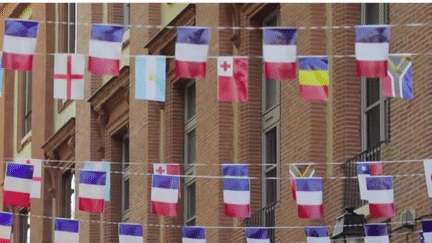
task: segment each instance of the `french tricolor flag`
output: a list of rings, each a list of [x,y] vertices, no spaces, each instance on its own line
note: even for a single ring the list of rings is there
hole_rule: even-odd
[[[363,25],[355,27],[356,33],[356,41],[355,48],[356,64],[357,76],[362,77],[378,78],[379,77],[386,77],[388,72],[389,43],[390,39],[390,29],[389,25]]]
[[[151,200],[151,210],[152,214],[156,215],[160,215],[170,217],[177,217],[178,197],[179,190],[180,184],[179,176],[165,175],[153,175],[152,179]]]
[[[5,205],[30,208],[30,195],[32,186],[32,182],[34,167],[33,165],[22,164],[12,163],[7,163],[6,175],[4,183],[4,194],[3,192],[4,200]]]
[[[57,218],[56,217],[55,222],[54,243],[79,243],[79,239],[80,225],[79,220],[70,219],[62,218]]]
[[[3,243],[10,243],[12,227],[13,223],[13,215],[12,213],[4,212],[0,212],[0,242]]]
[[[23,20],[7,19],[5,23],[5,33],[3,45],[3,68],[5,69],[23,71],[33,71],[33,59],[36,48],[39,27],[39,23],[35,21]]]
[[[140,224],[123,223],[119,223],[118,227],[119,233],[119,243],[143,243],[143,226]]]
[[[366,224],[364,225],[365,231],[365,243],[389,243],[389,241],[388,232],[386,224]]]
[[[367,190],[367,194],[369,202],[369,209],[371,217],[380,218],[384,218],[396,216],[395,215],[394,193],[393,188],[393,178],[390,176],[371,176],[366,178]]]
[[[175,50],[175,75],[179,77],[188,78],[205,78],[207,71],[207,65],[208,53],[210,37],[210,29],[203,27],[195,27],[189,26],[187,27],[177,27],[177,36]]]
[[[324,213],[323,207],[322,178],[314,177],[316,178],[296,178],[296,191],[298,215],[301,218],[307,219],[311,219],[322,218]]]
[[[189,226],[186,226],[182,227],[182,243],[206,243],[206,232],[205,228],[201,227]]]
[[[268,228],[250,227],[246,227],[248,228],[245,228],[246,239],[247,243],[270,243],[270,239],[269,236],[270,236]]]
[[[432,242],[432,220],[423,220],[422,222],[421,220],[423,232],[422,231],[423,235],[424,242]]]
[[[360,196],[362,200],[368,200],[367,194],[366,179],[367,176],[381,175],[383,171],[381,162],[360,162],[358,163],[357,164],[357,174],[359,182]]]
[[[225,216],[230,217],[239,218],[243,219],[244,218],[250,217],[251,213],[250,200],[250,178],[248,178],[248,166],[244,164],[237,165],[223,165],[222,168],[224,178],[223,181],[224,186],[223,195],[225,212]]]
[[[297,33],[298,33],[296,28],[277,27],[266,27],[264,30],[263,57],[264,61],[265,77],[271,79],[287,80],[296,78],[296,56]]]
[[[330,243],[330,240],[328,232],[327,227],[321,226],[318,226],[314,227],[305,227],[305,231],[307,242],[308,243]]]
[[[98,75],[111,75],[118,76],[120,72],[120,61],[122,49],[122,42],[124,31],[124,27],[118,25],[96,24],[92,24],[91,38],[89,44],[89,53],[88,70],[92,73]]]
[[[105,206],[105,201],[104,199],[107,173],[105,171],[81,170],[80,174],[79,189],[79,210],[94,213],[103,213]]]

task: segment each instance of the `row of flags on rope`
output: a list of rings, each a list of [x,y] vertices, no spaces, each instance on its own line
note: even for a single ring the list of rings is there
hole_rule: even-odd
[[[299,94],[302,99],[327,101],[329,88],[329,56],[297,56],[297,43],[298,29],[291,27],[264,27],[263,32],[263,49],[264,75],[266,79],[285,80],[299,79]],[[356,38],[355,51],[357,76],[368,78],[382,78],[382,88],[384,96],[412,99],[412,58],[407,55],[401,55],[389,56],[390,27],[386,25],[375,25],[371,26],[356,26]],[[175,75],[182,78],[207,78],[207,63],[211,33],[210,28],[204,27],[184,26],[177,28],[177,37],[175,47]],[[23,71],[32,71],[39,29],[39,23],[35,21],[6,19],[2,64],[4,69]],[[124,27],[119,25],[99,24],[92,24],[91,34],[89,44],[89,54],[87,69],[90,73],[97,75],[119,75]],[[228,102],[246,102],[248,98],[248,57],[226,56],[217,57],[218,86],[218,100]],[[80,100],[84,99],[84,87],[85,59],[83,54],[64,54],[56,53],[55,57],[54,78],[54,98]],[[166,56],[143,55],[136,57],[136,99],[160,101],[165,101],[166,78]],[[297,66],[300,71],[297,76]]]

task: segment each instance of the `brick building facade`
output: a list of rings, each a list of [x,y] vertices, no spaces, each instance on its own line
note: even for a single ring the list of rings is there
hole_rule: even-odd
[[[405,209],[415,209],[418,218],[426,218],[431,213],[423,176],[402,176],[394,178],[395,200],[398,216],[390,219],[370,219],[366,205],[359,198],[356,180],[339,178],[355,176],[354,162],[368,160],[414,160],[432,157],[432,124],[428,119],[432,114],[427,108],[432,101],[432,86],[427,78],[432,72],[430,67],[431,31],[429,25],[405,26],[411,23],[431,23],[432,5],[419,3],[412,4],[308,3],[303,4],[287,3],[202,3],[192,4],[128,3],[37,3],[33,4],[2,4],[3,17],[42,20],[32,75],[5,71],[3,93],[0,99],[0,157],[2,162],[28,157],[44,159],[42,199],[33,199],[30,211],[1,205],[2,210],[17,213],[13,231],[13,242],[52,242],[53,228],[51,217],[74,217],[81,220],[81,242],[118,242],[116,222],[126,221],[144,224],[144,242],[181,242],[181,228],[171,226],[192,225],[229,227],[222,229],[207,228],[207,242],[245,242],[242,226],[285,226],[332,225],[346,207],[354,207],[368,218],[368,222],[390,222],[391,242],[417,242],[418,222],[414,228],[399,227],[399,214]],[[191,25],[212,27],[209,56],[227,55],[254,56],[249,59],[249,99],[247,103],[235,104],[218,102],[216,58],[209,58],[207,79],[195,81],[174,76],[174,60],[169,57],[167,67],[166,102],[162,103],[135,99],[135,55],[174,55],[176,32],[173,28],[141,27],[146,26],[174,26]],[[218,26],[230,27],[299,26],[298,55],[330,55],[330,90],[328,102],[313,102],[301,100],[298,95],[298,81],[275,81],[263,79],[262,59],[255,57],[262,55],[262,33],[261,29],[217,30]],[[53,100],[53,52],[88,53],[90,23],[110,23],[132,25],[125,33],[120,77],[85,75],[85,100],[72,102]],[[152,169],[155,162],[181,163],[182,174],[221,176],[221,163],[246,163],[250,165],[250,176],[260,178],[251,180],[252,218],[243,221],[224,217],[221,179],[186,177],[182,179],[182,197],[179,204],[179,217],[172,219],[153,216],[150,212],[150,193]],[[355,35],[353,28],[309,28],[315,26],[348,26],[384,23],[396,24],[391,29],[390,53],[423,53],[413,57],[414,100],[385,99],[380,92],[380,80],[356,78],[354,53]],[[318,176],[324,177],[324,218],[320,220],[303,220],[298,218],[295,203],[292,199],[288,179],[288,164],[314,161]],[[111,161],[111,197],[103,216],[76,211],[75,188],[79,170],[83,168],[85,161]],[[384,173],[389,175],[422,174],[423,166],[420,160],[409,163],[385,163]],[[303,242],[305,238],[302,228],[285,228],[272,231],[272,242]],[[0,21],[0,35],[4,35],[4,21]],[[0,166],[0,175],[4,175],[4,166]],[[280,180],[265,179],[279,176]]]

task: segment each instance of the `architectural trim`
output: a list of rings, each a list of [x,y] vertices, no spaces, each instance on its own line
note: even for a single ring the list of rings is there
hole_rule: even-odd
[[[74,154],[74,150],[75,132],[75,118],[71,118],[52,136],[48,139],[42,147],[44,151],[47,158],[49,158],[53,159],[59,156],[56,156],[56,151],[63,143],[67,143],[69,148],[71,148],[72,153]]]

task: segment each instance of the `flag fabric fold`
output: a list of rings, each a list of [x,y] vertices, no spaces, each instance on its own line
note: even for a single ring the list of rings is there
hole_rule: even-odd
[[[296,28],[276,27],[265,27],[263,31],[264,38],[263,49],[264,68],[265,76],[268,79],[290,80],[296,78],[296,58],[297,50],[296,46],[298,33]]]
[[[421,220],[422,226],[422,230],[424,242],[432,242],[432,220],[423,220],[422,222]]]
[[[29,208],[30,206],[30,196],[31,192],[34,169],[33,165],[13,163],[7,163],[6,174],[4,185],[4,190],[3,194],[4,200],[4,205]]]
[[[166,56],[154,56],[146,55],[144,56],[136,56],[136,82],[135,95],[136,99],[141,99],[165,102],[166,76]]]
[[[364,225],[365,231],[365,243],[389,243],[389,241],[388,232],[386,224],[366,224]]]
[[[6,212],[0,212],[0,242],[5,243],[10,243],[11,241],[11,234],[13,223],[14,216],[12,213]]]
[[[228,102],[247,102],[248,98],[248,57],[231,57],[225,56],[223,57],[218,57],[218,100]]]
[[[143,234],[143,225],[139,224],[123,223],[119,223],[118,226],[119,239],[119,243],[143,243],[144,239]]]
[[[390,176],[370,176],[366,177],[367,191],[367,195],[369,202],[369,211],[371,217],[380,218],[384,218],[396,216],[394,200],[393,182],[393,178]]]
[[[307,242],[308,243],[330,243],[330,238],[328,232],[327,227],[321,226],[317,226],[313,227],[305,227],[305,231]]]
[[[296,201],[296,187],[295,178],[301,177],[310,178],[315,176],[315,169],[313,165],[307,165],[295,164],[293,165],[289,165],[289,171],[290,175],[289,180],[290,178],[291,193],[293,200]]]
[[[432,159],[427,159],[422,163],[424,163],[424,167],[425,179],[427,187],[428,195],[431,199],[432,197]]]
[[[206,243],[206,229],[202,227],[190,226],[183,226],[182,229],[182,243]]]
[[[120,61],[122,49],[122,42],[124,31],[124,27],[119,25],[97,24],[92,24],[91,37],[89,43],[89,50],[88,71],[96,75],[111,75],[118,76],[120,72]]]
[[[57,218],[56,217],[55,222],[54,243],[79,243],[80,222],[78,220],[63,218]]]
[[[244,218],[250,217],[251,213],[250,200],[250,179],[248,176],[248,165],[244,164],[238,164],[234,165],[230,164],[224,164],[222,166],[224,190],[223,191],[223,195],[225,216],[230,217],[239,218],[243,219]]]
[[[322,218],[324,215],[323,202],[322,197],[323,199],[322,186],[322,178],[317,177],[315,178],[296,178],[296,196],[298,215],[299,218],[309,219],[313,219]]]
[[[84,82],[85,62],[84,55],[80,54],[55,54],[54,73],[54,98],[57,99],[80,100],[84,99]]]
[[[210,37],[210,28],[202,27],[182,26],[184,27],[177,27],[177,36],[175,48],[175,74],[177,77],[190,78],[205,78],[207,71],[207,65],[208,53]]]
[[[33,71],[33,63],[34,55],[36,48],[39,29],[39,23],[36,21],[23,20],[15,19],[7,19],[5,22],[5,32],[3,44],[3,69],[22,71]]]
[[[361,200],[368,200],[367,191],[366,181],[366,177],[373,175],[372,176],[382,175],[382,166],[381,162],[358,162],[357,165],[357,174],[359,183],[359,187]]]
[[[307,100],[312,100],[327,101],[328,97],[329,80],[328,61],[328,56],[310,56],[306,57],[298,57],[299,73],[299,93],[301,98]]]
[[[405,55],[390,55],[388,61],[388,73],[387,77],[382,78],[382,89],[384,97],[390,97],[408,99],[413,99],[413,88],[412,84],[413,80],[412,67],[412,57]]]
[[[180,184],[179,176],[167,175],[152,175],[151,203],[151,210],[152,214],[156,215],[160,215],[170,217],[177,217],[178,200],[179,196],[178,195]]]
[[[355,27],[356,33],[355,53],[356,59],[356,68],[357,76],[361,77],[378,78],[387,76],[387,69],[389,53],[390,29],[389,25],[363,25]]]
[[[260,227],[247,227],[245,228],[246,242],[249,243],[270,243],[270,233],[268,228]]]
[[[79,210],[94,213],[103,213],[105,208],[105,201],[104,199],[107,173],[105,171],[87,170],[80,170],[79,191]]]

